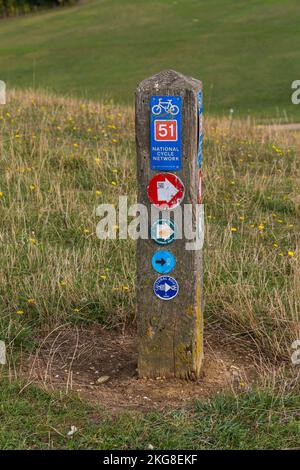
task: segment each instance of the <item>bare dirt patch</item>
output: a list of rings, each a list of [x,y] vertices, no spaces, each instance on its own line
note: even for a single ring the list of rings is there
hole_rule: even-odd
[[[257,373],[254,363],[254,354],[250,344],[234,340],[225,336],[223,332],[206,330],[205,358],[201,376],[197,382],[190,382],[176,379],[168,380],[160,378],[149,380],[137,378],[137,339],[134,333],[103,329],[99,327],[85,328],[64,328],[56,330],[41,339],[39,348],[23,361],[20,373],[29,383],[33,382],[49,389],[77,392],[80,396],[99,403],[110,412],[132,409],[146,410],[155,409],[174,408],[185,405],[193,399],[204,399],[226,390],[238,391],[248,389],[255,380]]]

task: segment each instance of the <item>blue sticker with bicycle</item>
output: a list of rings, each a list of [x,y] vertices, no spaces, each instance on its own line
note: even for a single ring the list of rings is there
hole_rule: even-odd
[[[202,91],[199,91],[198,96],[198,123],[199,127],[198,134],[199,135],[198,140],[198,153],[197,155],[198,165],[200,169],[202,165],[202,156],[203,136],[203,124],[202,111],[203,113],[202,106]]]
[[[150,100],[150,164],[152,170],[173,171],[178,171],[182,169],[181,119],[182,113],[182,98],[179,96],[152,96]]]

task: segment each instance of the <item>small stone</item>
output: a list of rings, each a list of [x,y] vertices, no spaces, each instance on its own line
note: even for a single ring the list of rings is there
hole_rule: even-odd
[[[110,376],[105,375],[100,377],[99,377],[96,382],[99,384],[101,384],[107,382],[110,378]]]
[[[77,431],[78,430],[76,426],[72,425],[70,431],[68,431],[67,435],[70,439]]]

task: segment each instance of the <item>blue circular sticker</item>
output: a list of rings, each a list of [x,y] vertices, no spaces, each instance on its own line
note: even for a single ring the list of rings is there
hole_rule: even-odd
[[[173,277],[167,276],[160,276],[154,283],[153,288],[155,295],[162,300],[170,300],[177,296],[179,290],[179,286],[177,282]]]
[[[174,241],[176,237],[176,229],[175,224],[172,220],[168,219],[158,219],[158,220],[154,222],[151,228],[151,239],[152,239],[157,243],[162,245],[166,245]]]
[[[161,274],[166,274],[170,273],[175,266],[176,262],[174,255],[168,251],[162,250],[160,250],[155,253],[154,254],[152,258],[152,266],[154,270]]]

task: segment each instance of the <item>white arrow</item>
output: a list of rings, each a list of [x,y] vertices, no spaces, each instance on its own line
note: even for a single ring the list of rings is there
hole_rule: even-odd
[[[160,225],[158,223],[157,228],[157,235],[156,233],[157,238],[164,239],[164,240],[168,239],[173,235],[174,231],[168,224],[165,223]]]
[[[164,288],[165,292],[168,292],[171,288],[169,285],[165,283]]]
[[[160,202],[165,201],[163,202],[168,202],[178,193],[178,189],[167,179],[163,180],[165,181],[161,181],[157,182],[157,200]]]

